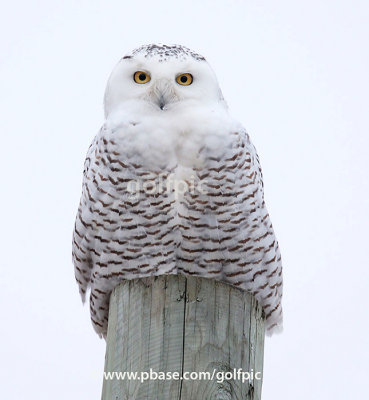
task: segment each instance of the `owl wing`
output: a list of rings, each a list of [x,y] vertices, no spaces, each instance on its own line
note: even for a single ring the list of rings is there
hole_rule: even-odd
[[[99,134],[97,134],[88,149],[84,165],[82,187],[82,194],[79,205],[74,227],[72,243],[72,258],[75,270],[75,278],[79,286],[79,291],[83,301],[85,301],[86,293],[90,283],[91,275],[93,264],[91,258],[91,245],[90,247],[91,238],[90,238],[93,228],[93,224],[90,223],[84,215],[86,208],[88,209],[88,204],[90,196],[88,186],[90,166],[91,166],[91,161],[95,154]]]
[[[260,252],[261,257],[263,261],[261,270],[256,271],[263,279],[264,284],[257,287],[254,293],[262,305],[265,313],[267,333],[270,335],[275,332],[281,331],[283,322],[282,305],[281,306],[283,288],[281,256],[277,239],[275,235],[273,227],[264,199],[264,187],[262,170],[258,154],[247,133],[245,133],[247,146],[251,157],[251,165],[255,175],[255,184],[257,188],[257,194],[255,200],[259,203],[260,219],[258,225],[260,236],[255,239],[255,246]]]

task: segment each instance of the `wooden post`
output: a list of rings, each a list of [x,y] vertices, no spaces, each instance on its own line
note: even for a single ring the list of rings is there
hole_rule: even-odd
[[[187,400],[260,399],[262,380],[257,378],[262,378],[264,337],[264,320],[260,306],[253,296],[224,283],[204,278],[171,275],[126,281],[115,288],[111,296],[102,400]],[[107,378],[107,372],[138,372],[138,378],[143,371],[143,381],[109,375],[111,379]],[[152,371],[151,378],[155,377],[155,373],[177,373],[177,379],[160,379],[160,374],[154,379],[149,379],[150,367]],[[179,379],[186,373],[208,373],[201,379]],[[234,376],[221,382],[225,372]],[[242,375],[236,375],[239,368],[245,375],[242,383]],[[248,381],[246,373],[251,374]]]

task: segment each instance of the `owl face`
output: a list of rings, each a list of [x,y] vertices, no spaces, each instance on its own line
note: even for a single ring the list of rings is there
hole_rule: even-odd
[[[124,107],[125,102],[142,102],[146,110],[148,105],[153,113],[164,113],[168,110],[180,112],[182,107],[191,102],[191,106],[219,103],[225,104],[215,75],[209,65],[203,57],[182,46],[175,45],[171,46],[165,45],[147,45],[133,51],[121,59],[110,76],[105,93],[105,117],[117,108]]]

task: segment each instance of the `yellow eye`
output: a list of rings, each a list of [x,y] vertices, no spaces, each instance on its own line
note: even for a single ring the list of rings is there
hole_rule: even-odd
[[[185,73],[176,77],[176,81],[178,84],[186,86],[191,84],[193,81],[193,76],[189,73]]]
[[[147,73],[142,71],[138,71],[134,73],[134,77],[133,77],[135,82],[139,84],[143,84],[148,83],[151,79],[150,75]]]

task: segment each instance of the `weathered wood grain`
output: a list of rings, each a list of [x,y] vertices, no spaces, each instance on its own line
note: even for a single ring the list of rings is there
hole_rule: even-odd
[[[105,365],[105,372],[135,372],[148,371],[177,372],[179,377],[192,372],[208,372],[208,379],[147,380],[143,382],[131,379],[104,379],[102,400],[186,400],[261,399],[261,380],[255,379],[244,382],[239,378],[221,381],[219,373],[232,372],[240,369],[244,372],[260,372],[262,377],[264,336],[264,320],[261,309],[253,296],[224,283],[203,278],[171,275],[122,282],[111,294]],[[213,379],[209,379],[215,370]]]

